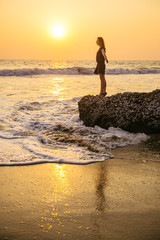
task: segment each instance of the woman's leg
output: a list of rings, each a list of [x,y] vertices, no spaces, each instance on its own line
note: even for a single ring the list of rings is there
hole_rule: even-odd
[[[106,84],[105,75],[104,74],[100,74],[101,86],[101,93],[106,93]]]

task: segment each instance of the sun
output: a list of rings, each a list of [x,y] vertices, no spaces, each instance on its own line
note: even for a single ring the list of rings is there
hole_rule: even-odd
[[[56,25],[52,27],[51,28],[51,35],[56,38],[60,39],[64,37],[66,34],[67,33],[66,28],[64,25]]]

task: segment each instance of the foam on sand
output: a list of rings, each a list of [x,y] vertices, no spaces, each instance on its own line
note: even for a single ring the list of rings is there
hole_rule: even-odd
[[[10,117],[9,116],[11,128],[0,132],[0,165],[19,165],[48,162],[83,164],[87,164],[106,160],[113,157],[109,151],[114,148],[137,144],[147,140],[149,137],[145,134],[142,133],[134,134],[124,131],[118,128],[110,128],[106,130],[96,126],[93,128],[84,126],[78,115],[77,108],[77,104],[78,98],[65,101],[58,101],[58,100],[41,103],[36,102],[26,102],[25,104],[21,102],[15,106],[16,110],[12,110]]]

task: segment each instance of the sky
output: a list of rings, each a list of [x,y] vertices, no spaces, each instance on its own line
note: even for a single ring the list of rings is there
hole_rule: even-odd
[[[63,60],[94,60],[98,46],[96,44],[96,40],[99,36],[103,37],[106,45],[106,52],[109,60],[160,60],[160,0],[103,0],[99,1],[93,0],[78,0],[80,1],[71,0],[0,0],[0,59],[40,59]],[[53,36],[50,29],[57,24],[64,26],[66,30],[66,36],[57,39]]]

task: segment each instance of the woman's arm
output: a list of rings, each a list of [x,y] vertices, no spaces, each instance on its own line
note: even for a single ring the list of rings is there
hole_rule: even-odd
[[[105,60],[106,60],[107,64],[108,62],[108,61],[107,57],[105,53],[105,50],[103,49],[101,50]]]

